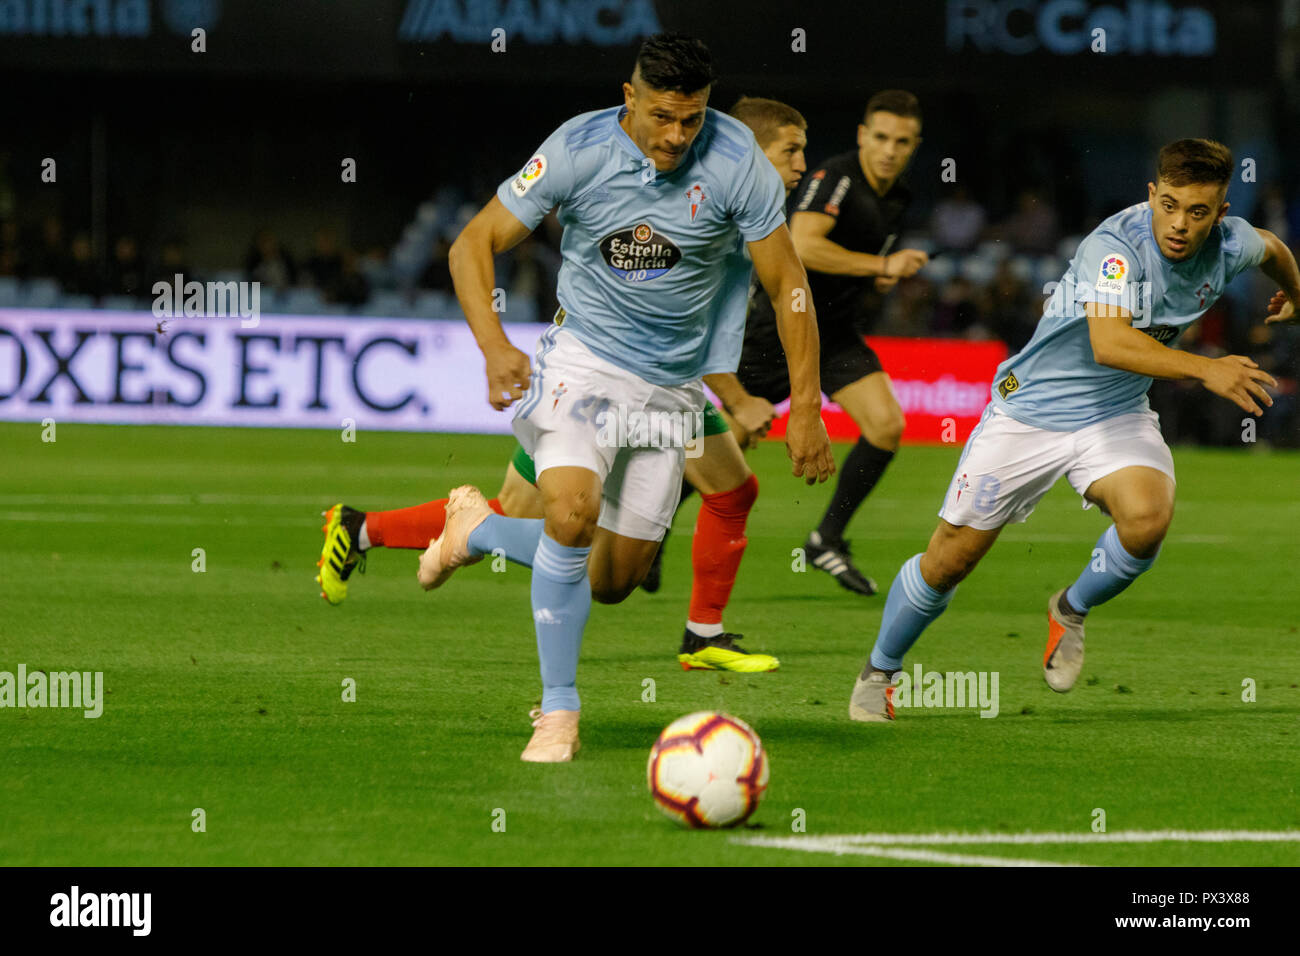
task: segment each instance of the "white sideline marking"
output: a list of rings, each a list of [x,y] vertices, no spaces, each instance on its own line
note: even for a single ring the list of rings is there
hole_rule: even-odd
[[[886,848],[879,846],[841,844],[812,846],[808,843],[821,843],[816,837],[803,840],[796,838],[760,838],[736,840],[749,845],[830,853],[836,855],[858,855],[903,860],[964,866],[1021,867],[1081,867],[1087,864],[1067,863],[940,852],[931,850]]]
[[[1049,845],[1125,844],[1167,842],[1196,843],[1263,842],[1300,842],[1300,830],[1275,831],[1223,830],[1205,831],[1161,830],[1157,831],[1117,831],[1113,833],[1030,833],[1008,834],[985,833],[973,834],[954,833],[830,835],[821,837],[733,837],[731,843],[744,845],[839,855],[857,855],[957,865],[1025,867],[1082,866],[1086,864],[1066,863],[943,852],[915,849],[890,849],[886,847],[950,845]]]
[[[1300,842],[1300,830],[1275,831],[1227,830],[1203,831],[1161,830],[1157,831],[1116,831],[1112,833],[1025,833],[1009,834],[987,833],[972,834],[952,833],[910,834],[853,834],[803,838],[795,837],[770,838],[755,836],[755,840],[783,840],[801,843],[807,840],[852,844],[898,845],[1059,844],[1182,842]],[[747,838],[736,838],[742,843]]]

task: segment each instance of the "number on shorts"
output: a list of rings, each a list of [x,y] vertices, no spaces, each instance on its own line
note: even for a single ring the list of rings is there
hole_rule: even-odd
[[[573,419],[582,422],[592,422],[599,423],[603,414],[607,411],[611,400],[594,395],[589,395],[576,402],[571,410],[570,415]]]
[[[971,506],[977,513],[986,515],[991,513],[996,507],[998,494],[1000,490],[1000,480],[992,475],[986,475],[981,477],[977,486],[974,499]]]

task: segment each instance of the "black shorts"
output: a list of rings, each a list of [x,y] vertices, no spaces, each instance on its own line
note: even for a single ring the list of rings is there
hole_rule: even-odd
[[[884,371],[876,353],[852,329],[839,326],[821,330],[820,353],[820,383],[822,392],[830,396],[847,386],[873,373]],[[747,334],[737,375],[741,383],[750,394],[757,395],[775,404],[789,397],[791,392],[786,356],[777,336]]]

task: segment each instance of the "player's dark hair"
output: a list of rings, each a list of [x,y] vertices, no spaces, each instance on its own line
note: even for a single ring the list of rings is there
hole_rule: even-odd
[[[747,125],[752,130],[761,149],[766,149],[776,138],[779,128],[786,126],[793,126],[806,131],[807,121],[795,108],[776,100],[758,97],[742,96],[730,109],[729,114]]]
[[[706,45],[698,39],[679,33],[661,33],[649,37],[641,44],[636,61],[636,67],[643,82],[654,90],[691,94],[710,86],[715,79],[711,54]]]
[[[922,121],[922,115],[919,101],[915,95],[907,91],[894,89],[878,92],[869,100],[864,115],[863,125],[869,125],[871,116],[877,112],[886,112],[903,117],[915,118],[919,125]]]
[[[1188,138],[1168,143],[1159,151],[1157,167],[1157,182],[1163,181],[1177,187],[1204,183],[1227,184],[1232,177],[1235,167],[1233,155],[1228,147],[1216,141],[1200,138]]]

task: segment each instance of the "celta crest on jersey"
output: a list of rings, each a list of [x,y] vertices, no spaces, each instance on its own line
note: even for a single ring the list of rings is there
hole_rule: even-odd
[[[658,232],[646,221],[631,227],[619,230],[604,237],[600,243],[601,255],[608,266],[618,277],[631,282],[649,281],[663,275],[679,262],[682,254],[680,248],[668,237]]]
[[[705,201],[706,197],[700,184],[696,183],[687,191],[686,195],[690,205],[690,209],[691,221],[694,222],[700,205]]]

